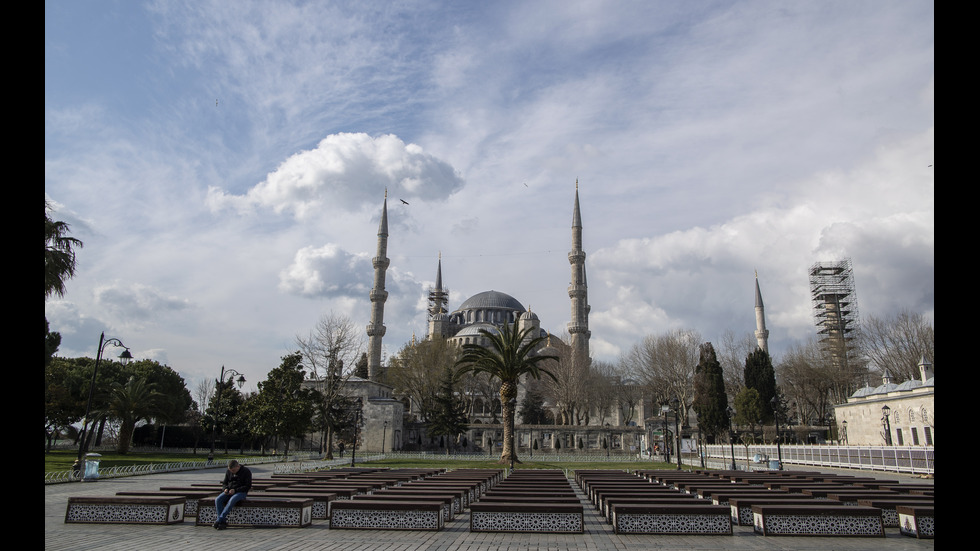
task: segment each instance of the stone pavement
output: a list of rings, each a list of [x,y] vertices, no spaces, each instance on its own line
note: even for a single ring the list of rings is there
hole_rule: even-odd
[[[114,495],[117,491],[156,490],[161,486],[174,486],[202,482],[220,482],[225,467],[213,469],[106,479],[90,482],[51,484],[45,486],[44,542],[46,550],[182,551],[196,549],[211,551],[361,551],[617,551],[659,549],[738,551],[795,550],[835,551],[866,550],[910,551],[934,550],[934,540],[921,540],[901,535],[897,528],[886,528],[886,538],[836,537],[774,537],[755,534],[750,526],[734,526],[732,536],[688,536],[618,535],[602,520],[580,492],[585,505],[586,531],[582,534],[470,533],[468,511],[458,516],[438,532],[379,530],[328,530],[327,520],[314,520],[313,525],[305,528],[231,528],[221,531],[205,526],[196,526],[192,516],[180,524],[160,526],[148,525],[101,525],[64,523],[68,497],[78,495]],[[889,473],[873,473],[878,477],[919,483],[931,481]],[[274,471],[274,465],[250,466],[256,477],[269,477]]]

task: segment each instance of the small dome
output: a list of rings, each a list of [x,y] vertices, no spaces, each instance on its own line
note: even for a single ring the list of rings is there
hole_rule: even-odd
[[[916,379],[911,379],[901,384],[896,387],[896,390],[903,391],[907,391],[922,386],[922,382]]]
[[[870,386],[866,386],[860,389],[859,389],[852,394],[851,398],[858,398],[867,396],[872,394],[875,391]]]
[[[498,329],[494,325],[487,323],[476,323],[463,328],[454,336],[457,337],[474,336],[481,337],[485,336],[479,330],[484,329],[492,333],[498,333]]]
[[[520,319],[528,321],[538,321],[539,319],[537,315],[530,311],[526,311],[521,315]]]

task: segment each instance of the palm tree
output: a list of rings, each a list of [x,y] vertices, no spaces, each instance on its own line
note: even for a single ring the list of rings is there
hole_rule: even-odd
[[[74,249],[83,247],[82,242],[76,238],[68,237],[69,225],[64,222],[51,220],[48,214],[50,207],[46,200],[45,205],[45,299],[53,295],[64,296],[66,280],[71,278],[75,273],[76,261]]]
[[[111,389],[106,414],[119,420],[120,424],[117,446],[117,453],[124,454],[128,453],[131,443],[136,424],[142,420],[151,420],[159,411],[158,405],[163,395],[156,391],[154,383],[148,383],[145,378],[138,378],[131,376],[125,384],[114,383]]]
[[[539,380],[542,373],[554,379],[554,374],[537,364],[549,360],[558,360],[558,356],[534,354],[546,337],[534,337],[530,335],[532,328],[518,330],[515,324],[505,324],[495,331],[481,329],[479,333],[484,336],[488,343],[486,347],[479,344],[464,344],[461,357],[455,362],[461,373],[465,372],[484,373],[501,381],[499,394],[505,423],[503,449],[500,459],[500,463],[517,461],[513,440],[516,399],[519,380],[525,374]]]

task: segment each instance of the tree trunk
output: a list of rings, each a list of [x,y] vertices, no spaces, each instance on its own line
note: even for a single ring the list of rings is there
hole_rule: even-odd
[[[130,444],[132,439],[135,428],[135,421],[123,421],[120,426],[117,445],[117,453],[122,454],[127,454],[130,448]]]
[[[513,443],[515,415],[515,404],[512,400],[516,399],[517,391],[517,386],[515,381],[505,381],[501,383],[500,393],[502,408],[502,412],[504,423],[503,450],[499,462],[502,463],[519,462],[517,458]]]

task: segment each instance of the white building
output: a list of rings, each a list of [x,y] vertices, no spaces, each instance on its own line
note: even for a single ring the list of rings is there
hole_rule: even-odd
[[[920,378],[894,384],[886,371],[880,386],[874,388],[867,386],[856,391],[845,403],[834,406],[841,443],[851,445],[884,446],[933,446],[935,413],[934,404],[934,377],[932,365],[923,357],[919,364]]]

